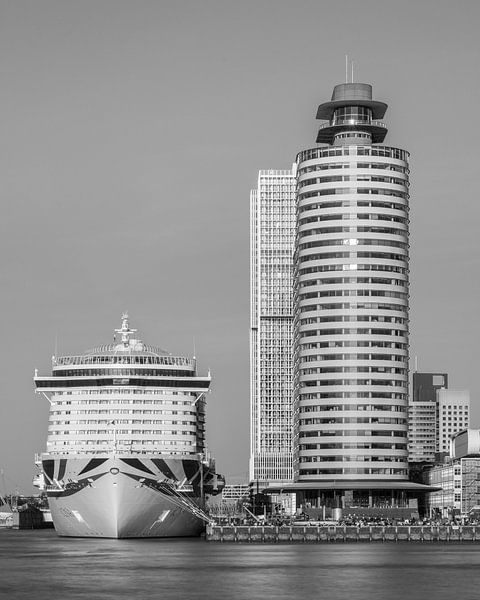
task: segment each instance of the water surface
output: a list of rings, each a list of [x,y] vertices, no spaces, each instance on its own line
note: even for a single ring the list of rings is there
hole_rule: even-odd
[[[398,543],[348,543],[249,545],[208,543],[199,539],[183,539],[117,540],[58,538],[53,530],[27,531],[0,530],[0,599],[75,600],[161,599],[166,600],[226,599],[239,600],[265,599],[386,600],[451,600],[457,597],[462,600],[480,599],[480,544]]]

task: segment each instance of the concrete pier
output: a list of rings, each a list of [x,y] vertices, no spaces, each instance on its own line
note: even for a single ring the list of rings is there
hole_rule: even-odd
[[[480,542],[480,526],[439,526],[435,525],[415,526],[364,526],[312,525],[306,524],[287,526],[225,526],[211,525],[207,527],[206,540],[210,542],[231,543],[314,543],[337,542],[427,542]]]

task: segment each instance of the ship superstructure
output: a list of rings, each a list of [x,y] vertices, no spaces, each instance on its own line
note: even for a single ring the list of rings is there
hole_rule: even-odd
[[[219,488],[214,463],[207,455],[205,440],[205,424],[206,394],[209,390],[212,377],[197,375],[196,359],[172,355],[158,348],[146,345],[136,337],[136,330],[130,328],[128,314],[123,314],[121,327],[115,331],[114,343],[95,348],[81,355],[52,357],[52,376],[42,377],[35,373],[36,391],[45,395],[50,403],[50,412],[47,450],[37,461],[41,469],[41,481],[47,493],[56,530],[60,535],[108,537],[154,537],[199,535],[208,519],[203,509],[205,495],[215,493]]]

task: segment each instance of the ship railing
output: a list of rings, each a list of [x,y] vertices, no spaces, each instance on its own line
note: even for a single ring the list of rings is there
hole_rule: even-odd
[[[121,364],[146,365],[153,364],[194,367],[196,361],[186,357],[164,356],[125,356],[112,354],[110,355],[78,355],[57,357],[53,357],[52,361],[54,366],[81,365],[88,365],[97,364],[101,365],[110,364]]]

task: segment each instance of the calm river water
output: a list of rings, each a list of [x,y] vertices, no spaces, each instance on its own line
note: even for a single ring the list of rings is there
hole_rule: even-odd
[[[0,599],[75,600],[159,599],[166,600],[226,599],[239,600],[271,599],[380,600],[453,600],[477,600],[480,596],[480,545],[377,543],[299,545],[244,545],[207,543],[201,540],[111,540],[58,538],[54,531],[24,531],[0,530]]]

